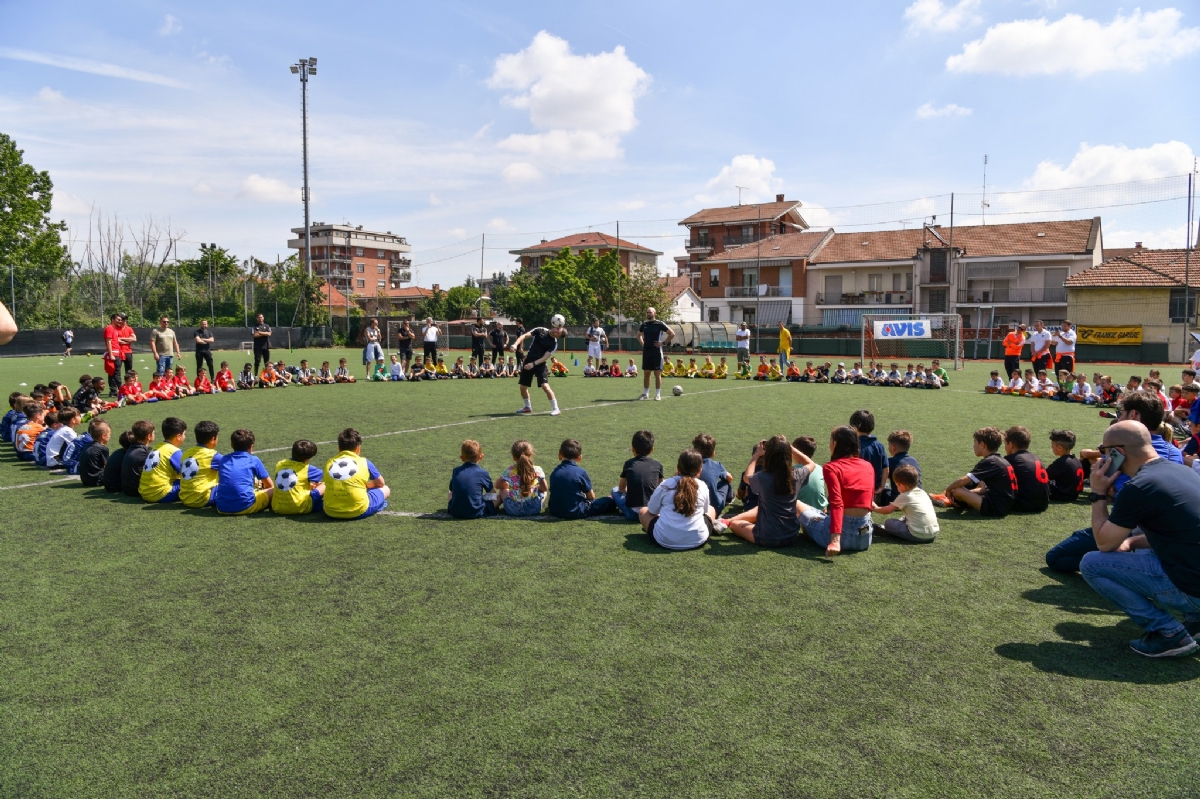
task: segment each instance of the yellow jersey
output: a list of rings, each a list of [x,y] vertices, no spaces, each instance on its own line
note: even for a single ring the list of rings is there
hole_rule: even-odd
[[[212,491],[218,484],[218,474],[216,470],[220,463],[221,457],[214,449],[201,446],[193,446],[183,452],[180,473],[180,500],[185,506],[193,508],[204,508],[210,503]]]
[[[274,477],[275,489],[272,500],[271,507],[273,512],[280,515],[300,515],[312,512],[313,506],[311,491],[314,483],[319,483],[322,478],[321,470],[305,462],[301,462],[290,459],[283,459],[276,463]]]
[[[342,519],[353,519],[359,517],[369,509],[369,500],[367,492],[366,483],[380,475],[372,463],[361,456],[349,451],[342,451],[333,456],[325,465],[323,477],[326,486],[324,498],[324,510],[327,516]]]
[[[163,442],[148,454],[139,484],[139,493],[145,502],[158,502],[170,494],[176,482],[180,480],[181,450],[169,442]]]

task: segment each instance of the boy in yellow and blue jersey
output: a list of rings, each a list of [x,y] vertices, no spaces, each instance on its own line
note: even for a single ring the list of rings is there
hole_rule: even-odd
[[[222,457],[218,470],[218,484],[213,493],[213,501],[218,513],[225,515],[249,515],[266,509],[270,506],[274,487],[273,481],[259,458],[253,454],[255,439],[254,433],[247,429],[238,429],[229,437],[233,452]]]
[[[322,511],[325,487],[322,470],[308,463],[317,453],[317,444],[308,440],[298,440],[292,446],[290,459],[281,459],[275,466],[275,489],[271,504],[273,512],[280,515],[300,515]]]
[[[179,501],[179,485],[182,456],[182,446],[187,428],[187,423],[177,417],[167,417],[162,424],[163,442],[153,449],[148,455],[139,479],[139,494],[144,501],[152,503],[167,503]]]
[[[338,435],[339,452],[326,463],[324,470],[324,482],[326,486],[324,497],[324,513],[331,518],[349,520],[366,518],[386,508],[390,490],[373,463],[361,456],[362,436],[354,428],[347,428]]]
[[[214,421],[200,421],[194,431],[197,444],[183,452],[183,458],[180,470],[180,483],[179,498],[183,505],[192,508],[203,508],[212,504],[214,491],[218,482],[218,468],[223,457],[216,451],[219,427]]]

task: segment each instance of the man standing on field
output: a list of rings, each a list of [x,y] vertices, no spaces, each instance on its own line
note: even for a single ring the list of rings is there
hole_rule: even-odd
[[[432,317],[428,317],[425,321],[425,325],[422,330],[424,351],[424,357],[427,364],[431,359],[436,365],[438,339],[440,331],[435,324]]]
[[[638,400],[649,400],[650,379],[653,372],[656,391],[654,400],[661,400],[662,372],[664,355],[663,348],[674,338],[674,332],[664,323],[656,318],[656,308],[647,308],[647,320],[639,327],[638,338],[643,347],[642,367],[644,379],[644,390]]]
[[[598,318],[593,318],[591,326],[587,329],[585,337],[587,342],[587,354],[594,359],[597,365],[602,356],[603,344],[607,337],[605,331]]]
[[[561,413],[554,393],[549,384],[549,370],[547,364],[557,347],[557,339],[566,337],[566,328],[560,324],[561,318],[555,315],[550,328],[535,327],[519,336],[508,348],[514,352],[519,351],[526,339],[530,339],[530,347],[520,369],[519,379],[520,393],[523,400],[523,406],[517,413],[531,415],[532,411],[529,389],[535,378],[539,388],[543,389],[551,404],[550,416],[557,416]]]
[[[1068,320],[1062,322],[1060,331],[1051,336],[1057,345],[1056,352],[1057,369],[1073,373],[1075,369],[1075,358],[1077,335],[1073,328],[1073,323]]]
[[[1041,370],[1046,370],[1048,375],[1051,373],[1051,362],[1050,343],[1052,339],[1052,334],[1044,328],[1043,320],[1034,320],[1034,331],[1029,336],[1032,365],[1035,375]]]
[[[785,371],[789,364],[789,356],[791,351],[792,337],[790,331],[784,321],[779,322],[779,341],[778,346],[779,366],[781,371]]]

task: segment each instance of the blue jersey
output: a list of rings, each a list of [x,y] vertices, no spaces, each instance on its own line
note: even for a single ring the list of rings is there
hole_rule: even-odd
[[[35,440],[33,452],[35,465],[45,468],[47,465],[47,446],[50,439],[56,431],[48,427],[39,434]]]
[[[12,443],[12,424],[17,411],[10,409],[3,417],[0,421],[0,441]]]
[[[449,487],[451,495],[446,512],[457,518],[465,519],[480,518],[487,514],[487,502],[484,498],[484,494],[493,491],[493,483],[488,472],[476,463],[464,463],[453,470]]]
[[[16,441],[16,432],[24,425],[28,422],[28,418],[22,411],[15,411],[7,429],[8,435],[7,441],[15,445]]]
[[[874,435],[859,435],[860,457],[870,463],[874,471],[875,487],[879,487],[883,469],[888,466],[888,460],[886,452],[883,446]]]
[[[563,459],[558,466],[552,471],[548,481],[550,494],[547,511],[552,515],[562,518],[581,518],[587,515],[588,507],[587,493],[592,491],[592,484],[586,470],[573,461]]]
[[[240,513],[254,504],[256,497],[256,487],[255,480],[264,480],[270,477],[259,458],[251,453],[235,451],[223,457],[218,468],[218,483],[214,493],[214,504],[219,512],[230,514]]]
[[[61,461],[62,465],[70,475],[79,475],[79,466],[81,457],[84,451],[94,442],[92,437],[88,432],[69,442],[64,446]]]

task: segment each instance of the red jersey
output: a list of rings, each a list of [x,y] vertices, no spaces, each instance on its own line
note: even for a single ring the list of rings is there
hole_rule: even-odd
[[[218,389],[225,391],[234,386],[234,378],[231,371],[227,369],[218,372],[216,376],[216,382]]]
[[[128,397],[136,396],[143,393],[143,390],[141,384],[135,380],[135,381],[123,383],[119,391],[119,396]]]
[[[109,349],[115,349],[117,355],[121,358],[132,353],[132,344],[118,341],[119,338],[133,336],[133,331],[131,327],[126,324],[119,328],[111,324],[104,328],[104,338],[106,342],[112,342],[112,347]]]
[[[164,380],[166,379],[155,377],[157,378],[152,379],[148,386],[148,390],[153,391],[169,391],[171,388],[171,384]]]
[[[858,457],[846,457],[831,461],[822,467],[829,502],[827,512],[830,517],[830,531],[841,531],[845,508],[871,508],[876,484],[874,468],[870,462]]]
[[[194,383],[194,388],[198,391],[206,393],[211,393],[212,389],[212,385],[207,377],[198,376]]]

